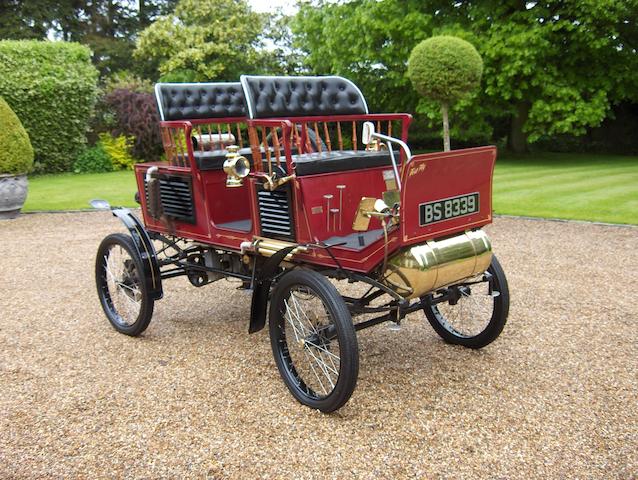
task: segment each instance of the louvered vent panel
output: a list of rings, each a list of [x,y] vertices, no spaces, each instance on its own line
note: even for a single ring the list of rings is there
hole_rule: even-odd
[[[290,188],[281,188],[274,191],[258,190],[258,196],[261,230],[261,234],[266,237],[289,240],[295,240],[294,227],[292,219],[290,204]]]
[[[195,223],[195,216],[192,197],[192,187],[190,177],[172,176],[163,176],[159,178],[160,196],[164,215],[188,223]],[[146,199],[148,205],[148,188],[146,188]]]

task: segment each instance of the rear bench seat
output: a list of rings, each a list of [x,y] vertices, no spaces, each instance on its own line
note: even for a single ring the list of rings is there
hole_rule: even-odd
[[[222,122],[226,118],[246,118],[246,110],[243,90],[240,82],[218,83],[157,83],[154,88],[160,116],[162,121],[174,121],[211,120],[211,123]],[[203,170],[222,170],[227,150],[202,150],[198,149],[195,136],[193,136],[193,156],[199,168]],[[250,148],[244,148],[240,153],[251,160]]]
[[[217,119],[245,117],[246,113],[243,91],[240,82],[232,83],[156,83],[155,88],[155,93],[161,120],[165,121]]]

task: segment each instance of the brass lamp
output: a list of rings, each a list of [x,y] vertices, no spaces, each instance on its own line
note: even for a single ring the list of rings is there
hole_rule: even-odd
[[[243,184],[243,180],[250,172],[250,163],[246,158],[238,154],[239,147],[235,145],[229,145],[227,149],[226,159],[223,165],[223,169],[227,176],[226,187],[241,187]]]

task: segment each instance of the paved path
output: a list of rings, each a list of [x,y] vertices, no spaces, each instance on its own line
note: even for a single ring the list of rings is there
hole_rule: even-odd
[[[266,477],[273,478],[578,478],[625,479],[638,477],[638,229],[500,218],[488,230],[508,277],[512,296],[510,319],[501,338],[478,353],[442,343],[419,313],[410,316],[399,333],[382,326],[360,333],[361,368],[358,386],[350,402],[336,414],[327,416],[298,405],[288,393],[275,368],[266,331],[248,336],[249,297],[224,280],[198,290],[179,278],[166,283],[166,298],[156,304],[155,318],[144,336],[135,339],[116,333],[102,315],[93,285],[93,259],[101,237],[121,227],[108,213],[38,214],[0,223],[0,478],[186,478]]]

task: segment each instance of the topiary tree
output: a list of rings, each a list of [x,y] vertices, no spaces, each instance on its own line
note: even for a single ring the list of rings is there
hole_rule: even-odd
[[[435,36],[421,42],[412,51],[409,58],[407,73],[416,91],[422,95],[440,103],[443,120],[444,142],[444,151],[450,151],[449,124],[448,113],[451,104],[478,89],[483,71],[483,62],[480,55],[472,44],[460,38],[451,36]]]
[[[0,174],[17,175],[21,175],[29,173],[33,167],[34,152],[29,137],[20,120],[2,97],[0,97]]]

